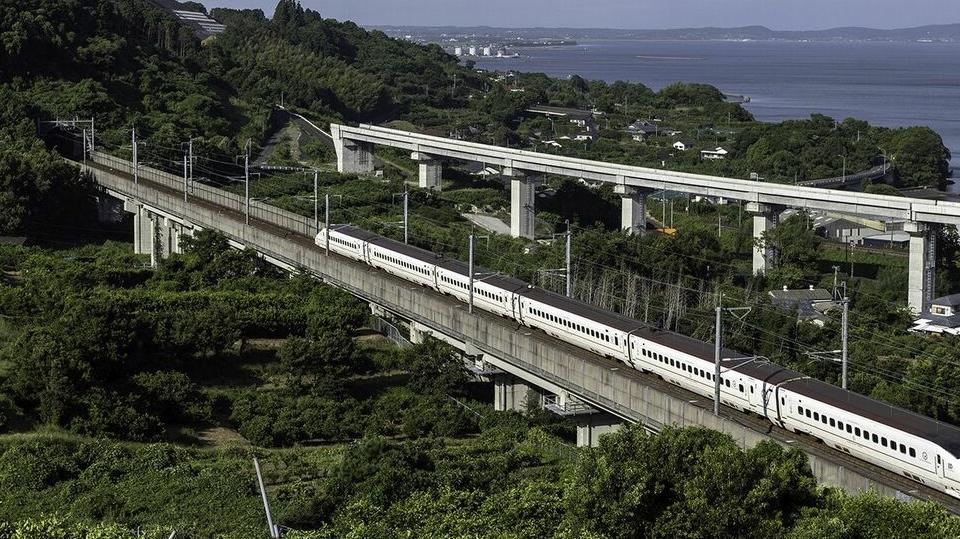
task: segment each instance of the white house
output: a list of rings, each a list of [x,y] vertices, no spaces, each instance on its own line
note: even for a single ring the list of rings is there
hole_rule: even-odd
[[[673,144],[673,148],[679,151],[686,151],[693,148],[694,144],[692,141],[684,140],[678,140]]]
[[[922,313],[920,318],[914,322],[914,326],[910,328],[910,332],[922,332],[940,334],[960,335],[960,293],[934,299],[929,308]]]
[[[721,147],[717,147],[716,149],[712,150],[701,150],[701,158],[709,160],[722,160],[726,158],[729,153],[728,151]]]

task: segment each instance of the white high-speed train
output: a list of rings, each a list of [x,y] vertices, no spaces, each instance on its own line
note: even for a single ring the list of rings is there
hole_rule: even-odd
[[[765,361],[735,359],[722,362],[721,402],[733,408],[757,414],[785,429],[813,436],[829,446],[960,499],[960,428],[859,395]],[[474,281],[474,305],[597,354],[614,359],[711,399],[714,394],[714,345],[666,331],[657,330],[635,320],[529,285],[521,280],[493,275]],[[469,301],[469,273],[466,264],[347,225],[330,227],[330,250],[465,302]],[[316,236],[316,244],[326,246],[326,228]],[[741,357],[733,351],[725,351],[724,357]]]

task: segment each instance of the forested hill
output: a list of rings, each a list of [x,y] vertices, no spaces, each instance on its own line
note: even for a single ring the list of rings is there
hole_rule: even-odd
[[[199,153],[235,156],[246,140],[260,141],[265,136],[271,107],[280,100],[324,118],[351,121],[388,119],[420,107],[466,107],[466,99],[431,90],[458,78],[462,88],[480,83],[438,47],[425,47],[391,39],[379,32],[368,32],[353,24],[323,19],[319,13],[305,10],[292,0],[281,0],[271,21],[261,11],[215,10],[213,16],[229,25],[226,33],[201,45],[192,30],[146,0],[25,0],[0,4],[0,194],[0,233],[21,229],[24,220],[52,213],[52,194],[69,192],[71,176],[35,139],[36,120],[63,117],[96,118],[98,141],[116,147],[128,142],[131,128],[136,127],[143,142],[158,150],[174,149],[191,136]]]

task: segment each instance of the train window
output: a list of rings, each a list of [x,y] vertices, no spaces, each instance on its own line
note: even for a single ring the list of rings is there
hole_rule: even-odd
[[[875,434],[872,435],[872,440],[874,443],[878,443],[878,436]]]
[[[907,449],[905,445],[903,444],[899,444],[899,449],[902,454],[906,454],[907,453]]]
[[[743,384],[739,384],[738,387],[739,392],[743,393],[744,392],[744,388]]]
[[[830,427],[835,427],[835,421],[833,418],[829,418],[829,423]]]
[[[815,421],[819,421],[820,417],[819,413],[818,412],[814,412],[813,414],[813,418]]]
[[[846,427],[846,432],[848,433],[852,433],[852,429],[851,425],[847,424]]]
[[[754,386],[750,386],[749,389],[751,394],[753,394],[755,391]]]
[[[804,408],[802,406],[798,406],[798,413],[802,415],[804,414]]]
[[[909,455],[911,458],[915,458],[916,456],[916,452],[914,448],[909,448]]]
[[[837,421],[837,428],[842,431],[843,429],[844,431],[844,423],[841,421]]]
[[[823,415],[821,418],[821,422],[826,425],[827,423],[828,425],[828,419],[826,415]]]
[[[887,447],[888,445],[887,439],[885,437],[881,437],[881,444],[883,447]],[[891,444],[891,448],[895,448],[895,444]]]
[[[855,428],[855,436],[857,436],[857,437],[861,436],[861,432],[860,428]]]
[[[805,412],[806,417],[808,418],[812,418],[812,414],[811,410],[807,409]]]

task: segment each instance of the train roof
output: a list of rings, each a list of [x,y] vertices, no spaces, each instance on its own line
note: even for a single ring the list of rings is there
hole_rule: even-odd
[[[538,288],[525,288],[520,294],[531,299],[571,313],[586,319],[612,327],[625,332],[632,332],[645,327],[645,324],[631,318],[593,306],[584,302]]]
[[[734,359],[725,359],[722,363],[722,369],[741,373],[772,385],[779,385],[801,395],[904,432],[929,440],[949,452],[956,458],[960,458],[960,428],[841,388],[767,361],[744,357],[736,351],[725,349],[721,357]],[[714,361],[714,345],[671,332],[652,330],[643,330],[636,335],[708,361]]]
[[[344,224],[345,225],[334,225],[330,227],[331,231],[339,233],[352,238],[364,241],[368,241],[379,238],[383,238],[382,236],[353,226]]]
[[[528,283],[519,279],[493,272],[486,268],[475,266],[474,269],[475,282],[483,282],[511,292],[517,292],[528,287]],[[459,260],[443,258],[436,264],[441,268],[458,274],[464,277],[469,277],[469,265]]]

